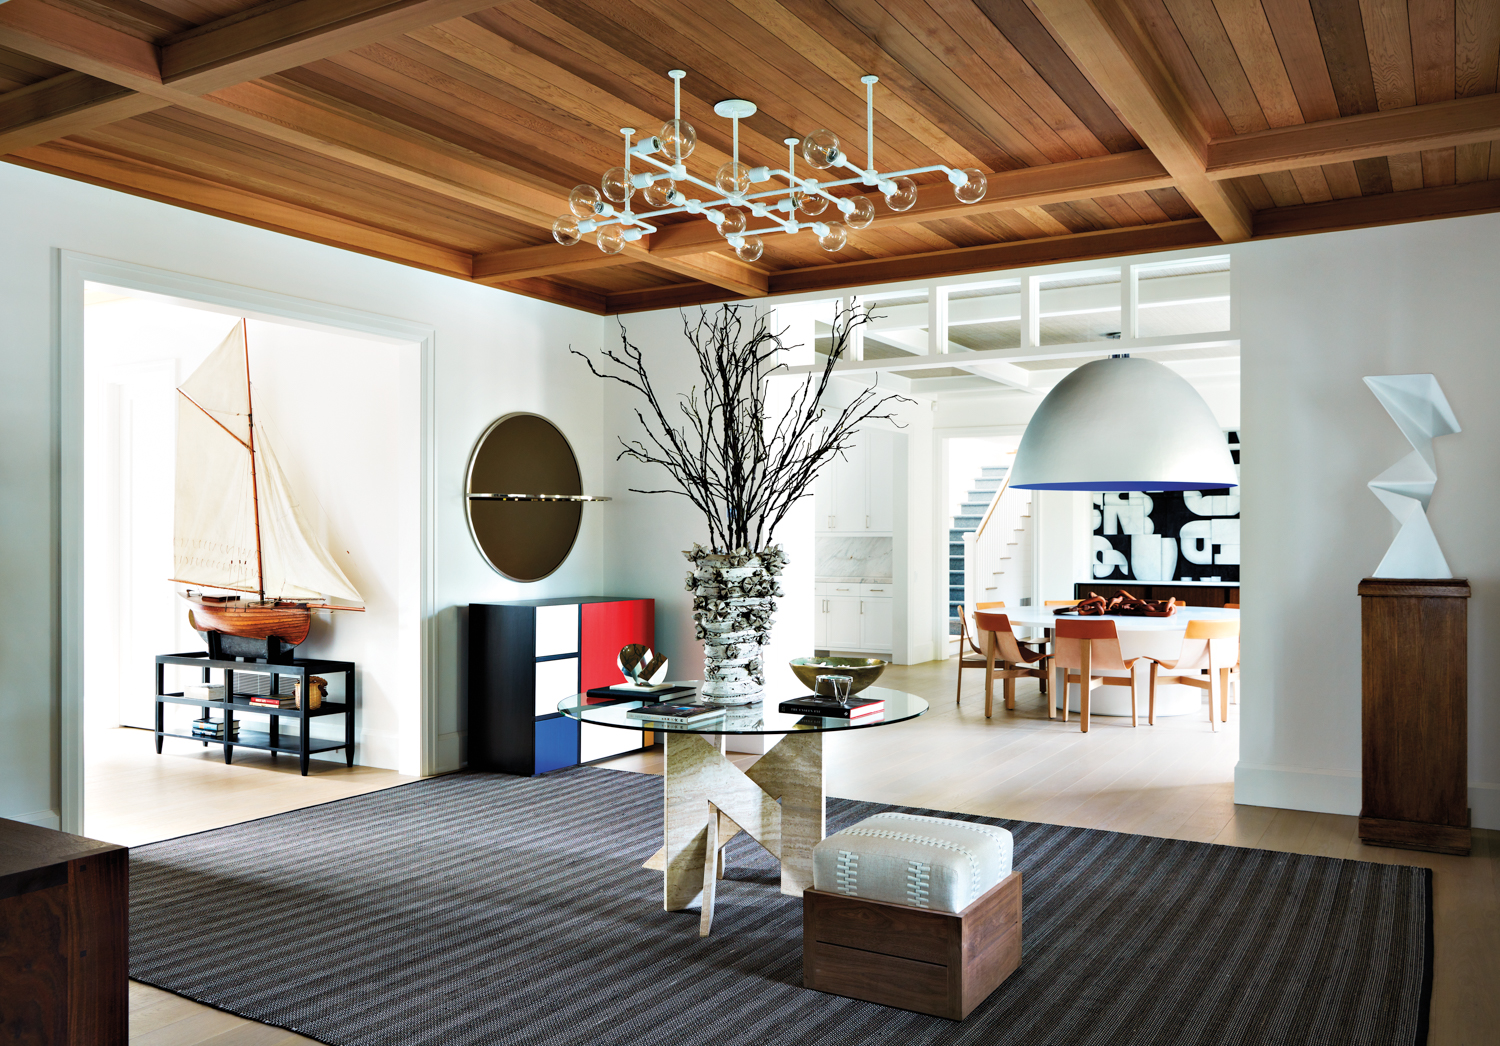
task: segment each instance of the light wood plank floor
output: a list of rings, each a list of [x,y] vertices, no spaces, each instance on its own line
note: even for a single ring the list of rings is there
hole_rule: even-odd
[[[980,673],[969,672],[963,704],[955,708],[953,662],[889,668],[884,683],[924,695],[934,704],[931,713],[907,724],[828,737],[826,769],[829,793],[850,798],[1335,857],[1426,866],[1435,869],[1435,970],[1430,1046],[1491,1046],[1500,1039],[1500,995],[1491,987],[1500,980],[1500,832],[1475,832],[1475,855],[1461,858],[1363,846],[1358,840],[1356,818],[1233,805],[1232,780],[1238,745],[1236,708],[1217,734],[1209,730],[1206,715],[1162,718],[1154,728],[1113,717],[1096,717],[1087,736],[1075,723],[1049,722],[1034,683],[1022,681],[1017,711],[984,719]],[[262,756],[236,756],[235,767],[188,741],[158,761],[147,733],[113,731],[124,736],[91,748],[89,830],[94,836],[127,843],[169,837],[408,781],[390,772],[318,762],[308,780]],[[132,1042],[163,1046],[288,1046],[310,1040],[230,1016],[140,984],[132,984]],[[660,749],[603,762],[612,768],[660,774]],[[756,757],[741,754],[734,762],[748,766]]]

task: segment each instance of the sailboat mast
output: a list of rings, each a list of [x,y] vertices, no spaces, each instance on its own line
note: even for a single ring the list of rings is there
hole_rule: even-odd
[[[259,591],[259,599],[263,601],[265,597],[265,591],[259,513],[257,465],[255,447],[255,431],[253,419],[253,404],[249,371],[248,348],[248,320],[242,318],[246,387],[247,416],[249,447],[251,460],[252,495],[257,567],[257,587]]]

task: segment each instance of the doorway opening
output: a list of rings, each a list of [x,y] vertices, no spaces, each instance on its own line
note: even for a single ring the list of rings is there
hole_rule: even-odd
[[[82,303],[80,600],[78,608],[83,790],[78,831],[128,845],[218,826],[411,780],[423,771],[424,681],[423,344],[99,282],[84,282]],[[273,732],[269,714],[235,713],[236,733],[221,708],[158,701],[157,656],[207,651],[207,635],[194,628],[174,552],[175,510],[191,490],[195,499],[242,478],[179,469],[179,388],[242,322],[257,430],[270,442],[304,530],[363,596],[365,612],[317,612],[294,657],[355,663],[353,694],[341,673],[327,673],[329,709],[347,702],[355,710],[353,752],[315,750],[346,739],[343,714],[310,719],[314,753],[304,778],[295,752],[265,750],[265,743],[295,746],[301,720],[281,715]],[[201,669],[165,665],[161,671],[161,693],[177,693],[202,682]],[[234,691],[270,696],[271,675],[235,672]],[[218,736],[237,745],[195,739],[194,720],[220,724]],[[256,508],[256,525],[275,526]]]

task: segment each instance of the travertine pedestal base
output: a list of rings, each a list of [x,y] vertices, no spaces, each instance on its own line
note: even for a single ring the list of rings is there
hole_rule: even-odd
[[[747,771],[741,771],[721,753],[715,736],[665,731],[665,846],[644,866],[664,871],[664,909],[680,910],[701,902],[700,936],[710,933],[716,880],[722,876],[722,846],[743,830],[782,862],[782,892],[796,897],[812,886],[812,847],[824,837],[824,782],[821,732],[789,733]]]

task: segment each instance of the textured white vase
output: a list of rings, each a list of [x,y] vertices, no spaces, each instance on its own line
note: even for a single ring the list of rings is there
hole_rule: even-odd
[[[704,643],[704,682],[700,692],[704,698],[723,704],[749,704],[760,700],[765,681],[762,652],[769,639],[776,598],[783,594],[777,577],[785,568],[786,556],[778,544],[754,553],[742,548],[729,553],[716,553],[697,545],[683,554],[692,565],[686,587],[692,594],[696,637]]]

